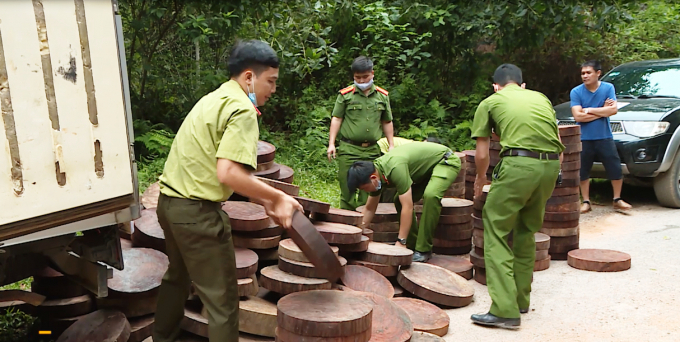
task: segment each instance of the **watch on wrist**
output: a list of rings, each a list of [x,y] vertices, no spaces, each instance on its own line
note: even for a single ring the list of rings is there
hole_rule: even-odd
[[[406,245],[407,239],[405,238],[397,238],[397,240],[396,241],[403,245]]]

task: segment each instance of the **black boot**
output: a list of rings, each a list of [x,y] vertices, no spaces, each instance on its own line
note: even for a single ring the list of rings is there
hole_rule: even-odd
[[[432,252],[421,252],[415,251],[413,255],[412,260],[414,262],[424,262],[428,261],[431,257],[432,256]]]
[[[487,326],[498,327],[506,329],[510,329],[514,330],[519,329],[521,320],[518,318],[504,318],[498,317],[490,313],[484,314],[474,314],[470,317],[474,323]]]
[[[524,314],[529,312],[529,308],[522,309],[520,308],[519,310],[521,314]]]

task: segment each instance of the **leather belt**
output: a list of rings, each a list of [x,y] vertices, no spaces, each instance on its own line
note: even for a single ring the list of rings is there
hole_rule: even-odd
[[[369,141],[363,142],[358,142],[348,139],[342,138],[341,141],[357,146],[364,147],[368,147],[377,144],[377,141],[367,142]]]
[[[511,149],[502,153],[501,157],[512,156],[518,156],[529,157],[542,160],[544,159],[549,160],[559,160],[559,154],[555,153],[535,152],[527,150],[521,149]]]

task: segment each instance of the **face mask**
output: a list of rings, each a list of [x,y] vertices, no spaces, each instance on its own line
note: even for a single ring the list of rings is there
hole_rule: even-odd
[[[379,179],[378,182],[376,186],[376,191],[377,191],[381,190],[382,186],[381,182]]]
[[[247,85],[248,96],[251,101],[256,108],[257,106],[257,100],[254,88],[254,80],[253,82],[253,89],[251,93],[250,88],[250,87],[251,86]]]
[[[363,91],[367,89],[373,85],[373,80],[372,78],[369,82],[365,83],[361,83],[361,84],[354,81],[354,83],[359,89]]]

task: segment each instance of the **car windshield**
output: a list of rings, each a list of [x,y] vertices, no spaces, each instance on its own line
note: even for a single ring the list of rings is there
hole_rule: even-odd
[[[614,85],[617,96],[621,96],[632,95],[636,97],[642,96],[657,97],[667,96],[670,97],[680,97],[680,66],[675,65],[673,66],[656,66],[637,68],[628,68],[614,69],[601,79]]]

